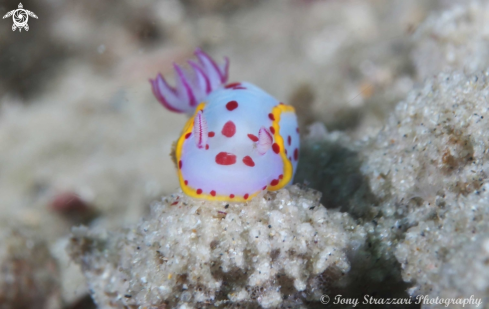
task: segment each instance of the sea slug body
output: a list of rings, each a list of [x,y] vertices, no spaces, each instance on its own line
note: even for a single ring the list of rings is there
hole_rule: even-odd
[[[183,130],[176,147],[179,182],[185,194],[197,198],[218,201],[230,201],[243,202],[252,198],[263,190],[277,190],[291,183],[298,163],[300,138],[296,115],[293,107],[283,104],[259,88],[248,82],[233,83],[227,84],[229,63],[227,59],[221,67],[200,49],[195,53],[200,63],[188,61],[193,71],[182,69],[175,65],[178,76],[176,88],[171,87],[160,74],[151,82],[155,96],[167,109],[176,112],[184,112],[191,115]]]

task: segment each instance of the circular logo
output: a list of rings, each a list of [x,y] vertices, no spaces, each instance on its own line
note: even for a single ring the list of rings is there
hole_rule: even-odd
[[[330,297],[327,295],[321,295],[320,300],[321,303],[324,304],[328,304],[330,300]]]
[[[24,26],[26,25],[28,20],[28,16],[25,10],[19,9],[13,14],[13,20],[16,25],[16,26],[21,27],[19,26]]]

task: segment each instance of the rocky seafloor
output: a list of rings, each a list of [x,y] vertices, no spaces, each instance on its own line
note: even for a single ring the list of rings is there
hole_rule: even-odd
[[[44,33],[64,59],[57,69],[25,68],[47,76],[37,93],[26,92],[30,79],[7,89],[2,81],[0,136],[0,308],[244,308],[312,308],[341,306],[321,304],[321,294],[362,299],[366,294],[381,298],[474,299],[482,301],[464,305],[469,308],[489,308],[489,203],[486,180],[489,174],[489,62],[489,1],[272,1],[268,2],[170,1],[141,3],[123,2],[112,18],[88,14],[111,6],[86,7],[52,1],[46,6],[66,13],[58,19],[51,18],[52,28]],[[168,153],[186,118],[161,111],[144,80],[169,66],[171,59],[184,60],[195,45],[202,45],[213,55],[227,54],[231,59],[232,80],[247,79],[297,107],[303,137],[295,186],[260,195],[248,203],[207,202],[186,197],[179,190]],[[382,307],[445,308],[445,303],[431,304],[391,305]],[[1,32],[0,41],[17,44],[11,33]],[[262,32],[264,27],[280,27],[281,31]],[[139,29],[123,24],[130,19]],[[19,77],[8,70],[12,80]],[[30,35],[37,25],[32,21]]]

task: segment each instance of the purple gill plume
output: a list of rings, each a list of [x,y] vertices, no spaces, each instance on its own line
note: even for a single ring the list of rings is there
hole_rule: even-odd
[[[226,56],[224,63],[220,66],[208,55],[200,49],[196,49],[195,54],[199,62],[189,61],[190,69],[183,69],[174,63],[174,69],[177,74],[176,79],[176,87],[171,87],[160,73],[155,79],[150,79],[154,95],[167,109],[174,112],[192,114],[199,103],[203,101],[209,93],[219,88],[228,81],[229,60]]]

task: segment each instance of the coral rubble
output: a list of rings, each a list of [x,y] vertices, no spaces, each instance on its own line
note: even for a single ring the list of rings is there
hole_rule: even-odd
[[[468,273],[477,273],[477,269],[485,269],[475,253],[486,254],[484,245],[489,229],[489,203],[486,184],[489,165],[489,108],[487,101],[489,86],[487,74],[469,75],[456,73],[442,74],[427,81],[423,87],[410,92],[405,101],[399,103],[394,114],[389,119],[387,124],[374,141],[363,151],[366,158],[362,169],[369,177],[373,193],[381,199],[379,213],[382,219],[377,228],[387,248],[395,244],[394,253],[402,267],[403,279],[414,284],[410,291],[413,295],[428,293],[432,296],[455,297],[467,297],[473,294],[484,296],[484,286],[488,284],[489,274],[482,272],[469,280]],[[476,263],[466,263],[468,257]],[[460,275],[460,280],[452,280]]]
[[[319,203],[320,195],[315,191],[293,187],[259,196],[248,203],[234,203],[210,202],[193,199],[181,194],[175,194],[153,205],[151,216],[134,227],[117,233],[96,232],[82,227],[74,229],[70,250],[73,258],[80,263],[89,282],[94,299],[101,308],[124,308],[128,306],[200,306],[212,304],[218,306],[246,305],[270,308],[282,305],[300,305],[312,301],[318,301],[325,284],[324,276],[328,272],[344,274],[351,268],[346,253],[358,250],[364,244],[365,232],[347,214],[325,209]]]

